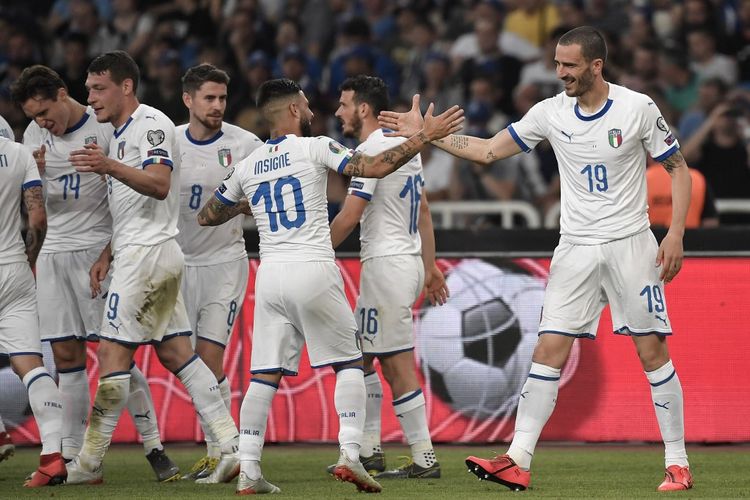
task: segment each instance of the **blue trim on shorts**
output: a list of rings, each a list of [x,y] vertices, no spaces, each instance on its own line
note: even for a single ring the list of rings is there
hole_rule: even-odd
[[[35,355],[43,358],[43,354],[39,352],[15,352],[13,353],[7,353],[6,355],[9,357],[19,356],[26,355]]]
[[[224,344],[218,341],[197,335],[196,334],[196,338],[199,340],[205,341],[219,346],[225,349],[226,348],[226,344]]]
[[[172,373],[176,376],[186,367],[197,359],[200,359],[198,355],[199,354],[195,354],[178,369]]]
[[[673,332],[665,332],[653,331],[637,333],[630,331],[629,327],[624,326],[616,330],[613,330],[613,333],[619,335],[640,337],[645,336],[652,335],[667,336],[671,336]]]
[[[575,333],[565,332],[553,330],[538,331],[538,336],[545,334],[554,334],[561,335],[569,337],[579,338],[596,339],[595,335],[588,333]]]
[[[110,378],[116,376],[125,375],[130,376],[130,372],[128,371],[116,371],[100,377],[101,380],[108,378]]]
[[[142,345],[147,345],[151,342],[147,341],[141,342],[131,342],[114,338],[109,337],[99,334],[99,340],[105,340],[111,342],[120,344],[130,348],[134,349]]]
[[[133,360],[130,365],[130,370],[132,370],[136,365],[135,361]]]
[[[386,356],[398,354],[404,352],[414,351],[414,347],[408,347],[410,348],[401,349],[393,351],[379,352],[364,352],[363,350],[363,354],[369,356]]]
[[[58,374],[62,374],[73,373],[82,371],[86,371],[86,366],[84,363],[84,365],[66,369],[57,369]]]
[[[187,330],[189,331],[184,331],[173,333],[163,336],[161,340],[152,340],[148,342],[152,345],[157,345],[172,339],[176,337],[183,336],[188,336],[188,337],[192,335],[192,330]]]
[[[676,370],[673,370],[673,371],[668,377],[663,380],[659,382],[654,383],[650,383],[651,386],[656,387],[660,386],[670,381],[676,374]]]
[[[365,378],[366,377],[374,375],[377,375],[377,371],[374,371],[367,373],[368,372],[364,373]]]
[[[284,368],[279,367],[277,368],[272,368],[256,370],[250,370],[250,374],[265,374],[276,373],[280,372],[285,376],[297,376],[298,372],[291,371]]]
[[[421,388],[419,388],[410,395],[402,398],[398,400],[393,400],[392,404],[393,404],[394,408],[397,405],[405,403],[417,397],[422,394],[422,392]]]
[[[62,342],[71,340],[86,341],[86,338],[76,335],[70,335],[68,336],[62,337],[58,337],[46,339],[40,339],[44,342],[54,343],[58,342]]]
[[[254,382],[260,384],[272,387],[277,390],[278,389],[278,385],[271,382],[256,378],[251,378],[250,384]]]
[[[344,365],[358,361],[362,360],[363,358],[361,355],[356,358],[350,360],[327,363],[320,365],[311,365],[311,367],[316,369],[330,366],[335,369]],[[360,368],[364,371],[364,367]],[[359,368],[361,367],[356,367]]]
[[[29,390],[30,386],[38,379],[42,377],[46,376],[52,379],[51,375],[47,372],[46,371],[38,374],[32,378],[26,386],[27,390]]]
[[[547,381],[559,381],[561,377],[552,377],[534,374],[533,373],[529,373],[528,377],[540,380]]]

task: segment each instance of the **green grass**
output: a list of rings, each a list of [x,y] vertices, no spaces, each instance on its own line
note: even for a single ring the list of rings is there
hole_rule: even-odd
[[[494,446],[468,447],[438,446],[437,452],[442,468],[442,480],[384,481],[382,497],[437,500],[452,499],[540,497],[565,498],[636,498],[673,496],[681,498],[725,498],[750,496],[750,484],[747,472],[750,468],[750,450],[745,446],[713,447],[689,446],[691,465],[696,483],[692,491],[684,493],[658,493],[654,490],[662,479],[662,452],[659,446],[634,446],[544,445],[538,451],[534,464],[531,489],[523,493],[514,493],[497,484],[478,480],[466,471],[463,459],[468,455],[488,456]],[[233,496],[235,484],[199,485],[189,482],[157,484],[140,448],[133,446],[114,446],[108,454],[105,463],[105,483],[100,486],[63,486],[30,490],[22,487],[23,478],[36,467],[39,448],[21,448],[10,460],[0,463],[0,498],[197,498]],[[325,473],[325,466],[338,458],[335,446],[290,445],[270,446],[264,450],[263,470],[266,477],[282,489],[282,494],[274,498],[362,498],[351,484],[338,483]],[[202,449],[197,445],[172,445],[167,447],[168,454],[186,471],[201,455]],[[398,456],[408,454],[408,448],[388,445],[385,450],[390,467],[398,465]],[[498,444],[493,449],[504,452],[505,445]]]

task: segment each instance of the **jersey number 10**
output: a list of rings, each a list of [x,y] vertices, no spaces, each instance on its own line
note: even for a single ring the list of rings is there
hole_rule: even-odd
[[[425,183],[420,174],[417,175],[408,177],[405,184],[400,193],[400,197],[403,198],[409,197],[410,207],[409,234],[415,234],[418,230],[419,207],[422,195],[421,189]]]
[[[264,208],[269,220],[269,225],[271,232],[277,232],[279,229],[279,223],[286,229],[298,228],[302,226],[306,219],[306,215],[303,202],[303,196],[300,181],[296,178],[292,176],[288,176],[280,178],[274,182],[273,188],[271,188],[271,183],[267,181],[261,183],[252,198],[251,203],[253,207],[262,200],[264,201]],[[294,219],[290,221],[285,204],[283,194],[283,187],[290,186],[293,194],[296,214]]]

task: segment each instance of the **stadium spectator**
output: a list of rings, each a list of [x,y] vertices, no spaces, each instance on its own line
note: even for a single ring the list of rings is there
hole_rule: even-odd
[[[72,32],[65,35],[63,39],[63,64],[56,70],[60,76],[67,85],[68,89],[68,95],[77,102],[81,103],[85,103],[87,99],[87,92],[85,86],[85,82],[87,75],[86,71],[90,60],[88,53],[88,37],[83,33]]]
[[[662,165],[652,161],[646,171],[648,215],[652,227],[657,226],[669,228],[672,218],[672,205],[671,178]],[[704,176],[697,169],[689,168],[692,183],[691,188],[691,200],[687,215],[685,228],[714,227],[719,226],[719,217],[712,189],[707,183]]]
[[[657,44],[653,43],[640,44],[635,47],[632,53],[632,60],[627,70],[621,74],[619,81],[620,84],[635,91],[645,93],[648,88],[658,85],[660,83],[659,76],[659,56]]]
[[[308,58],[304,51],[299,46],[288,46],[280,56],[280,64],[281,76],[296,82],[310,98],[314,98],[320,93],[317,84],[318,80],[312,77],[308,69],[309,65]]]
[[[402,82],[400,95],[402,99],[408,100],[419,91],[423,67],[428,53],[440,50],[437,46],[437,35],[436,30],[432,22],[410,9],[403,9],[397,18],[400,28],[400,37],[392,52],[394,59],[401,67]]]
[[[451,155],[434,146],[430,146],[423,149],[421,153],[425,179],[425,188],[429,193],[431,201],[444,201],[449,199],[451,187],[454,177],[454,170],[455,158]]]
[[[424,111],[430,103],[434,103],[436,110],[444,110],[455,104],[463,101],[463,97],[461,87],[456,84],[451,77],[450,68],[450,60],[446,54],[438,52],[430,52],[425,57],[423,72],[423,80],[419,90],[424,99]]]
[[[690,108],[696,102],[698,95],[699,80],[697,76],[689,67],[688,60],[684,54],[676,51],[667,51],[661,53],[660,60],[660,79],[662,80],[666,98],[669,103],[677,112],[681,113]]]
[[[706,29],[697,29],[688,33],[687,38],[689,50],[689,55],[691,60],[690,67],[693,72],[697,74],[700,79],[718,78],[724,81],[728,86],[732,86],[737,82],[738,76],[738,70],[736,61],[728,56],[716,52],[716,39],[714,34],[710,31]]]
[[[741,135],[738,118],[742,112],[730,103],[724,102],[714,108],[700,127],[682,147],[686,160],[703,174],[718,199],[727,198],[750,198],[750,172],[747,147]]]
[[[542,47],[542,56],[540,60],[522,65],[518,86],[523,86],[531,84],[535,85],[539,87],[542,98],[550,97],[559,93],[563,90],[563,86],[556,74],[556,67],[554,59],[555,52],[555,48],[560,37],[568,30],[565,26],[552,31]]]
[[[177,51],[169,49],[164,51],[159,55],[155,82],[148,86],[143,94],[143,102],[160,110],[168,116],[174,123],[181,124],[188,121],[188,112],[183,103],[180,82],[182,71],[180,56]]]
[[[556,4],[547,0],[519,0],[514,3],[517,7],[507,14],[504,21],[503,31],[515,34],[537,47],[542,47],[547,41],[552,33],[560,24],[559,12]]]
[[[679,121],[678,128],[680,139],[684,142],[692,136],[706,119],[712,110],[725,99],[728,87],[721,79],[715,78],[711,78],[701,82],[698,93],[698,99],[693,107],[683,113]]]

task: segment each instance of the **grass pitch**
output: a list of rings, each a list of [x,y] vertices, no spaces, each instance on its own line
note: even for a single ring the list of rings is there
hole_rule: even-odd
[[[662,447],[654,445],[604,445],[542,445],[538,451],[534,463],[531,490],[515,493],[495,483],[480,481],[466,470],[464,460],[467,455],[489,456],[492,449],[503,452],[506,444],[472,447],[438,446],[436,451],[443,470],[440,480],[384,480],[382,498],[423,499],[462,499],[510,497],[594,498],[637,498],[670,496],[684,498],[733,498],[750,496],[750,448],[743,446],[714,447],[692,446],[688,448],[696,486],[689,492],[657,493],[656,488],[663,478]],[[30,490],[22,487],[23,478],[37,466],[39,448],[18,448],[14,457],[0,464],[0,498],[121,498],[125,499],[160,498],[216,498],[233,496],[235,484],[200,485],[185,481],[157,484],[140,446],[114,446],[107,455],[105,462],[105,484],[98,486],[62,486]],[[339,499],[362,498],[353,485],[335,481],[325,473],[325,466],[336,461],[338,448],[331,446],[292,445],[270,445],[264,449],[263,469],[265,477],[283,490],[273,498]],[[196,445],[167,445],[168,454],[185,471],[202,456],[203,448]],[[408,455],[408,448],[388,445],[385,449],[389,468],[399,465],[398,455]]]

